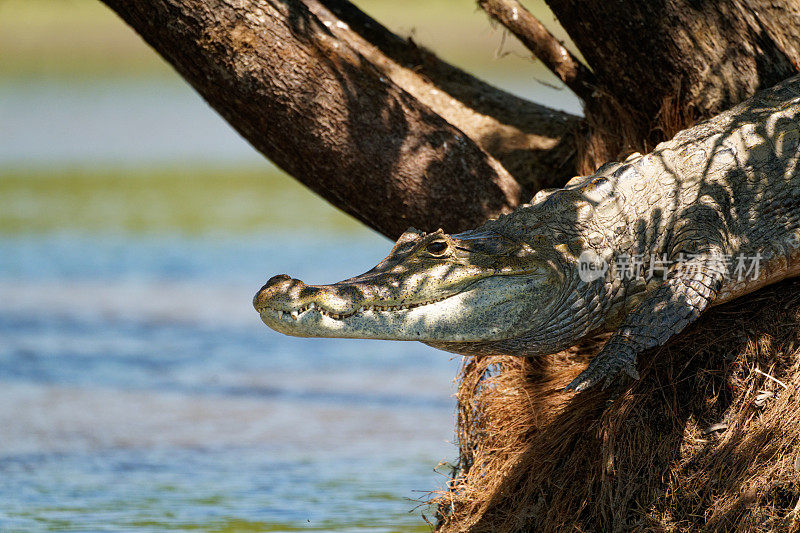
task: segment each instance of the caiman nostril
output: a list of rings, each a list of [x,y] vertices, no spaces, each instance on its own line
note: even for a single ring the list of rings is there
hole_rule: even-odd
[[[291,280],[291,277],[285,274],[281,274],[271,277],[267,282],[262,288],[262,290],[269,287],[271,285],[273,285],[285,280]]]
[[[274,276],[268,280],[266,284],[262,286],[253,299],[253,305],[257,310],[265,307],[266,302],[277,295],[282,293],[286,293],[293,288],[301,288],[306,285],[299,280],[296,280],[284,274]]]

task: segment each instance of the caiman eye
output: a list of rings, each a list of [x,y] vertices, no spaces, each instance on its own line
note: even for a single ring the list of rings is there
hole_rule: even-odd
[[[447,251],[448,247],[448,242],[441,240],[437,240],[429,243],[426,247],[426,251],[430,254],[436,256],[441,256]]]

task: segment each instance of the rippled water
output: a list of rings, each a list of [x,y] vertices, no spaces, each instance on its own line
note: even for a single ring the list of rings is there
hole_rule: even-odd
[[[0,524],[3,530],[66,530],[173,529],[288,531],[296,529],[355,531],[426,529],[415,500],[440,487],[446,478],[432,471],[439,461],[452,458],[452,380],[459,362],[422,344],[290,338],[273,333],[263,325],[249,303],[254,292],[277,267],[320,282],[346,277],[375,263],[388,248],[385,239],[366,233],[297,239],[284,233],[233,237],[168,237],[50,233],[0,238]]]

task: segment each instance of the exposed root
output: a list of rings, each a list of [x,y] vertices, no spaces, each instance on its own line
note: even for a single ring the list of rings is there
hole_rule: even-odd
[[[584,131],[577,133],[576,143],[577,149],[577,168],[580,175],[590,174],[603,164],[609,161],[623,160],[626,155],[635,152],[646,153],[652,151],[658,143],[670,139],[678,132],[696,124],[701,117],[692,106],[688,105],[680,99],[681,92],[679,87],[675,87],[672,94],[662,100],[659,112],[655,118],[648,117],[636,111],[635,107],[620,101],[612,94],[597,87],[595,91],[596,97],[588,103],[585,109]]]
[[[631,110],[609,93],[598,88],[596,98],[589,102],[585,109],[585,128],[583,132],[579,132],[576,141],[578,175],[592,174],[598,167],[607,162],[624,159],[624,155],[635,152],[648,153],[654,145],[648,141],[651,121]],[[659,135],[658,140],[664,140]]]

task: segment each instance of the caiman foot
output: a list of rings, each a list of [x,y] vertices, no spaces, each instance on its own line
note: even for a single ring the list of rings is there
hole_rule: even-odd
[[[622,370],[635,379],[639,378],[636,368],[637,354],[654,347],[661,346],[695,320],[716,296],[722,283],[725,267],[719,247],[710,246],[708,250],[695,255],[691,260],[677,263],[671,267],[667,281],[652,292],[625,318],[622,326],[612,336],[600,352],[590,363],[586,370],[565,388],[578,392],[588,389],[603,380],[605,389]]]
[[[596,357],[592,359],[588,367],[571,382],[565,389],[566,391],[573,390],[578,393],[584,391],[603,381],[603,389],[609,386],[622,371],[635,380],[640,379],[636,366],[636,354],[630,349],[626,350],[624,346],[611,346],[607,344]]]

